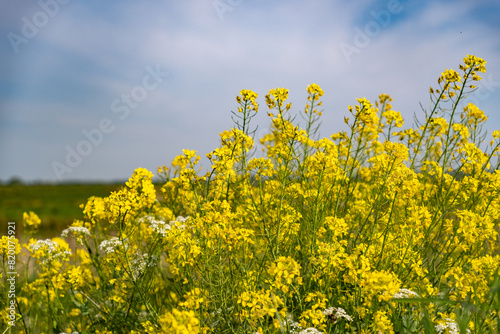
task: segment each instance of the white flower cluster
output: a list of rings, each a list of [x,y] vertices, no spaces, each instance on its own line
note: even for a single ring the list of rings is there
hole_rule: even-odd
[[[121,242],[118,237],[113,237],[109,240],[103,240],[99,246],[99,250],[104,250],[106,254],[114,253],[122,244],[122,240]],[[127,239],[123,239],[123,243],[125,247],[125,250],[127,250],[127,242],[126,244]]]
[[[170,221],[170,225],[172,225],[178,222],[182,224],[178,227],[182,229],[186,226],[181,223],[185,223],[190,217],[189,216],[185,217],[181,216],[178,216],[175,221]]]
[[[171,225],[166,223],[165,221],[157,220],[153,220],[149,222],[151,223],[150,228],[154,229],[152,230],[162,235],[164,238],[167,232],[167,231],[171,230]]]
[[[144,216],[138,219],[138,222],[142,223],[145,222],[150,222],[155,221],[154,217],[151,215],[146,215],[148,216]]]
[[[415,292],[408,289],[403,288],[401,289],[393,295],[394,300],[395,299],[408,298],[420,298],[419,294]]]
[[[321,334],[323,333],[318,330],[318,329],[311,327],[304,329],[299,332],[296,333],[298,334]]]
[[[157,220],[153,217],[149,215],[142,218],[138,220],[141,222],[147,221],[152,225],[148,226],[154,231],[160,234],[164,237],[165,237],[167,232],[173,228],[171,227],[176,227],[180,229],[184,229],[185,227],[184,223],[189,219],[189,217],[185,217],[179,216],[174,220],[167,223],[165,221],[161,220]],[[181,223],[180,225],[177,223]]]
[[[63,257],[66,257],[71,255],[71,251],[65,251],[61,252],[58,248],[58,244],[50,239],[45,239],[47,240],[38,240],[34,243],[29,245],[28,248],[32,253],[34,253],[39,250],[42,249],[46,252],[47,256],[46,257],[48,261],[55,259]]]
[[[439,324],[435,326],[435,328],[438,334],[443,333],[444,333],[447,328],[449,333],[450,334],[460,334],[460,331],[457,324],[454,320],[449,318],[445,318],[445,324]],[[470,329],[466,329],[466,333],[470,333]]]
[[[333,318],[334,323],[335,323],[342,318],[346,319],[348,321],[353,321],[353,320],[346,312],[343,308],[337,307],[330,307],[326,309],[321,312],[326,316],[332,316]]]
[[[317,329],[313,327],[305,328],[301,327],[298,322],[294,322],[291,316],[289,314],[282,324],[290,329],[290,334],[322,334],[322,332]],[[344,318],[348,321],[354,321],[346,312],[343,308],[338,307],[330,307],[322,311],[323,315],[334,318],[334,323],[336,323],[340,318]]]
[[[169,224],[171,227],[175,227],[182,230],[183,229],[187,226],[184,223],[190,218],[189,216],[185,217],[181,216],[179,216],[174,220],[170,221]]]
[[[287,319],[289,320],[284,320],[284,324],[285,326],[289,326],[290,330],[290,334],[322,334],[322,332],[321,332],[315,328],[311,327],[303,329],[299,324],[299,323],[293,321],[293,319]]]
[[[63,238],[64,238],[71,232],[74,236],[85,235],[90,235],[90,234],[89,230],[85,227],[76,227],[72,226],[62,231],[61,236]]]
[[[148,268],[154,266],[156,262],[158,259],[155,255],[149,256],[147,252],[142,255],[140,255],[135,258],[131,263],[132,269],[134,272],[135,277],[137,277],[141,275],[147,267]]]
[[[28,248],[29,248],[31,252],[35,252],[41,249],[42,248],[46,247],[46,251],[49,253],[52,253],[57,251],[57,243],[49,239],[45,239],[47,240],[37,240],[34,244],[30,244]]]

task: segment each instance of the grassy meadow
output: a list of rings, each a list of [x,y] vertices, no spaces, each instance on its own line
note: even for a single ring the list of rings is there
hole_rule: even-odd
[[[0,333],[159,333],[186,334],[209,333],[274,334],[362,333],[387,334],[404,333],[455,334],[500,333],[500,130],[487,133],[487,114],[467,100],[486,69],[484,60],[468,54],[457,68],[444,70],[429,90],[430,102],[411,126],[392,106],[392,98],[385,93],[372,102],[363,97],[347,108],[344,120],[346,130],[319,138],[323,90],[316,84],[309,85],[305,109],[294,114],[286,88],[271,89],[265,96],[264,108],[258,104],[258,93],[243,88],[236,98],[237,111],[233,112],[234,127],[220,134],[220,146],[205,153],[211,165],[208,172],[202,172],[199,153],[187,148],[168,165],[156,170],[160,183],[154,185],[152,172],[140,167],[119,189],[114,186],[6,187],[2,188],[2,219],[12,219],[24,228],[20,240],[10,226],[0,240],[1,272]],[[271,131],[257,139],[252,118],[266,107]]]
[[[38,184],[28,185],[17,182],[18,183],[0,185],[0,226],[2,226],[2,232],[6,231],[7,221],[17,222],[20,229],[22,228],[23,217],[23,213],[31,211],[36,213],[43,222],[40,228],[37,232],[39,237],[52,238],[60,235],[61,231],[71,225],[75,219],[83,219],[83,214],[80,205],[85,204],[88,198],[92,196],[98,196],[103,197],[108,196],[111,192],[119,189],[123,185],[118,183],[112,184],[87,184],[83,183],[67,184]]]

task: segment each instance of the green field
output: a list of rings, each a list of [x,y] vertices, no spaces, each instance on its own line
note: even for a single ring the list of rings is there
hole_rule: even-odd
[[[104,197],[123,186],[123,183],[111,184],[106,184],[48,184],[26,185],[21,184],[5,185],[0,185],[0,224],[2,233],[6,228],[7,222],[12,221],[17,223],[18,229],[22,229],[22,224],[23,212],[33,211],[39,216],[42,221],[39,231],[38,237],[49,238],[59,236],[62,230],[72,223],[74,219],[83,219],[83,215],[79,206],[85,203],[89,197],[94,196]]]

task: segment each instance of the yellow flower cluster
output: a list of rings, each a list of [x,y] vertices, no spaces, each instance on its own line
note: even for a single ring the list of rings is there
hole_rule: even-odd
[[[162,329],[161,331],[156,331],[153,333],[178,334],[195,334],[199,333],[200,329],[200,324],[198,319],[197,319],[194,311],[182,311],[174,308],[171,312],[168,312],[161,316],[159,321]]]
[[[307,92],[309,93],[308,100],[312,104],[306,104],[305,108],[305,112],[306,114],[311,112],[320,116],[322,115],[322,112],[318,112],[318,110],[314,108],[322,105],[322,101],[319,101],[319,98],[324,95],[324,93],[320,86],[314,83],[307,87]]]
[[[143,168],[139,168],[134,173],[130,179],[126,183],[126,187],[118,191],[114,192],[108,197],[104,199],[104,204],[108,221],[113,224],[124,224],[134,218],[143,210],[147,210],[153,205],[156,200],[156,192],[152,182],[153,174],[145,169]]]
[[[271,109],[277,108],[280,114],[283,113],[283,104],[288,98],[288,93],[289,93],[288,89],[282,88],[277,88],[269,91],[265,98],[266,98],[266,102],[270,110]],[[291,104],[290,103],[286,105],[286,110],[290,110]]]
[[[21,250],[21,246],[18,239],[16,238],[9,238],[9,236],[1,236],[0,241],[0,253],[4,258],[8,258],[9,250],[14,250],[14,255],[20,254]],[[10,247],[8,246],[11,245]]]
[[[286,294],[291,289],[289,288],[293,283],[298,285],[302,284],[302,279],[300,275],[301,266],[291,257],[286,257],[280,256],[276,261],[272,263],[268,270],[269,275],[275,279],[269,282],[272,287],[280,290]]]
[[[239,295],[237,302],[243,308],[240,315],[241,319],[249,321],[250,325],[255,326],[260,322],[267,317],[274,317],[278,312],[278,307],[282,307],[284,304],[283,300],[278,296],[274,296],[270,291],[259,290],[261,291],[246,291]]]
[[[441,75],[438,80],[438,84],[445,83],[441,90],[430,88],[430,93],[438,95],[438,100],[445,100],[448,98],[452,98],[458,95],[458,99],[459,101],[465,92],[466,83],[471,77],[473,81],[480,81],[481,77],[475,71],[484,72],[486,71],[485,67],[486,61],[475,56],[468,55],[463,59],[464,63],[459,66],[459,69],[464,72],[462,76],[459,73],[452,69],[446,69]],[[474,85],[469,85],[470,90],[477,87]]]
[[[250,107],[254,112],[258,112],[258,105],[256,101],[258,94],[250,90],[245,89],[240,91],[240,93],[241,97],[237,95],[236,99],[238,103],[240,106],[238,109],[239,112],[244,112],[250,105]]]
[[[31,212],[24,212],[23,215],[24,227],[30,229],[28,228],[32,228],[37,229],[41,222],[41,220],[34,212],[30,211]]]

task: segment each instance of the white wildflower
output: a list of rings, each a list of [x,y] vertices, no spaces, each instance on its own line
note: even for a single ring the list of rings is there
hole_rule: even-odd
[[[147,267],[148,268],[154,266],[156,262],[158,259],[155,255],[149,256],[147,252],[142,255],[140,255],[136,257],[132,262],[131,260],[131,266],[134,273],[134,276],[137,277],[141,275]]]
[[[104,250],[106,254],[114,253],[122,244],[122,241],[118,239],[120,238],[114,237],[113,237],[109,240],[103,240],[99,246],[99,250]],[[126,251],[127,249],[126,238],[123,241],[125,248]]]
[[[184,229],[186,227],[183,223],[184,223],[190,218],[189,216],[185,217],[181,216],[179,216],[175,219],[177,220],[170,221],[169,224],[172,226],[176,226],[180,229]],[[179,225],[176,223],[178,223],[182,223]]]
[[[435,328],[438,334],[443,333],[445,333],[445,330],[448,329],[449,334],[460,334],[460,331],[457,324],[454,320],[449,318],[445,318],[445,324],[441,323],[435,326]],[[470,333],[470,329],[466,329],[466,333]]]
[[[330,307],[326,309],[321,312],[326,316],[333,318],[333,323],[335,323],[342,318],[346,319],[348,321],[353,321],[353,320],[346,312],[343,308],[337,307]]]
[[[179,216],[174,220],[167,223],[162,220],[156,220],[153,216],[148,215],[138,220],[141,222],[146,222],[150,223],[150,228],[155,232],[165,237],[168,232],[173,228],[184,229],[186,226],[182,223],[185,223],[190,217],[185,217]]]
[[[164,221],[160,220],[150,219],[149,221],[151,225],[149,227],[154,231],[162,235],[164,238],[167,232],[167,231],[171,230],[171,226]]]
[[[290,334],[323,334],[317,329],[312,327],[306,328],[305,329],[299,325],[299,323],[293,321],[293,320],[290,315],[286,317],[288,318],[283,320],[283,324],[284,326],[289,328],[290,330]]]
[[[155,219],[154,218],[152,215],[149,215],[142,217],[138,219],[138,222],[142,223],[145,222],[150,222]]]
[[[56,242],[51,240],[52,239],[47,239],[45,240],[38,240],[34,243],[29,245],[28,247],[31,252],[35,252],[43,248],[49,253],[53,253],[57,251],[57,244]]]
[[[401,289],[393,295],[394,300],[395,299],[408,298],[420,298],[419,294],[415,292],[408,289],[403,288]]]
[[[75,236],[90,235],[90,231],[85,227],[76,227],[72,226],[62,231],[61,236],[63,238],[67,236],[70,232]]]
[[[32,253],[34,253],[41,249],[48,255],[45,256],[48,261],[50,261],[54,259],[67,257],[71,255],[71,252],[67,250],[65,251],[60,251],[58,243],[50,239],[46,239],[44,240],[37,240],[36,242],[29,245],[28,248]]]
[[[288,314],[286,319],[283,320],[283,326],[291,328],[290,329],[292,334],[293,334],[302,329],[299,323],[293,321],[292,317]]]
[[[291,333],[298,333],[302,328],[299,324],[298,322],[295,322],[292,320],[285,321],[287,320],[284,321],[285,327],[287,324],[291,330],[290,334]]]
[[[186,217],[180,216],[179,215],[176,219],[176,221],[183,223],[187,221],[190,217],[188,216]]]

